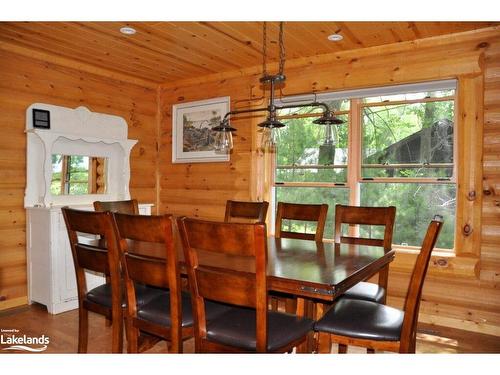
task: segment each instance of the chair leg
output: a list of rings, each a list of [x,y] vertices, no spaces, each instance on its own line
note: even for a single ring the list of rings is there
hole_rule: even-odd
[[[330,353],[331,351],[331,338],[330,334],[323,332],[318,332],[317,339],[317,348],[316,352],[321,354]]]
[[[78,353],[87,353],[88,345],[88,310],[87,310],[80,306],[79,311],[79,321],[78,344]]]
[[[183,343],[181,339],[180,341],[176,343],[176,347],[172,347],[171,351],[169,348],[169,351],[170,353],[181,354],[183,353]]]
[[[270,297],[270,300],[271,310],[276,311],[278,311],[278,299],[275,297]]]
[[[183,352],[182,335],[181,330],[180,326],[178,331],[174,333],[174,329],[171,330],[171,340],[170,344],[167,344],[168,348],[168,352],[171,353],[179,354]]]
[[[367,353],[370,354],[375,354],[375,350],[371,348],[367,348]]]
[[[114,318],[113,316],[112,321],[112,353],[122,353],[123,351],[123,321],[122,314],[116,314],[120,316]]]
[[[297,299],[287,298],[285,300],[285,311],[286,313],[295,314],[295,313],[297,309]]]
[[[338,347],[338,353],[341,354],[346,354],[347,352],[347,345],[341,344],[339,344]]]
[[[127,352],[130,353],[137,353],[139,352],[138,347],[139,333],[139,329],[133,326],[131,319],[127,319]]]

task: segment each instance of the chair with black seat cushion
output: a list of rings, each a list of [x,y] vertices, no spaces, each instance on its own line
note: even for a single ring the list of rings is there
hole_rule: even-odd
[[[265,222],[268,208],[269,204],[267,201],[259,202],[250,202],[227,200],[226,205],[225,215],[224,222]]]
[[[442,222],[433,220],[429,226],[413,270],[403,310],[401,310],[371,301],[342,298],[315,324],[315,329],[318,333],[318,342],[324,342],[326,338],[328,342],[332,341],[344,346],[351,345],[364,347],[373,350],[393,351],[403,353],[415,353],[416,345],[416,333],[419,309],[423,285],[432,251],[435,245],[443,224]]]
[[[391,249],[396,211],[395,206],[383,207],[360,207],[354,206],[336,205],[335,210],[335,242],[340,243],[359,244],[363,245],[380,246],[387,250]],[[388,268],[379,273],[378,285],[373,283],[365,282],[360,282],[345,292],[342,298],[347,298],[365,300],[380,303],[385,303],[386,296]],[[382,239],[368,238],[348,236],[342,236],[342,224],[357,225],[369,225],[384,226],[384,235]]]
[[[137,353],[147,340],[141,340],[141,332],[161,338],[169,343],[169,352],[176,353],[183,353],[182,341],[193,336],[193,316],[189,293],[181,292],[180,275],[176,249],[174,244],[172,219],[170,215],[156,216],[147,216],[133,215],[114,213],[118,235],[119,243],[122,254],[123,273],[126,287],[127,307],[126,322],[127,326],[128,352]],[[138,244],[151,243],[157,244],[162,250],[161,258],[146,256],[135,253],[129,249],[130,239]],[[146,285],[149,289],[156,287],[158,292],[155,297],[140,304],[138,300],[138,288],[142,285]],[[225,305],[207,303],[206,307],[208,319],[228,309]]]
[[[101,211],[99,212],[107,211],[119,213],[129,214],[133,214],[138,215],[139,213],[138,201],[135,198],[130,200],[110,201],[95,201],[93,203],[95,211]]]
[[[187,268],[195,318],[195,349],[197,353],[202,352],[289,352],[296,346],[304,342],[312,327],[312,320],[289,314],[267,310],[267,278],[266,274],[267,254],[266,228],[264,223],[220,223],[184,218],[178,218],[178,225],[182,240]],[[232,305],[231,309],[212,320],[208,320],[204,303],[207,299]]]
[[[106,316],[112,323],[112,353],[121,353],[123,344],[122,297],[120,275],[120,259],[116,233],[111,214],[107,212],[94,212],[77,210],[63,207],[62,211],[66,224],[75,268],[79,303],[79,320],[78,353],[86,353],[88,344],[88,310]],[[109,277],[110,282],[88,291],[85,276],[85,269],[101,273]],[[102,245],[94,244],[90,245],[78,236],[79,233],[84,233],[101,236]]]
[[[294,203],[278,202],[277,206],[275,226],[275,238],[290,238],[319,241],[322,241],[328,209],[328,204],[300,204]],[[273,293],[271,297],[271,306],[273,310],[278,310],[280,304],[285,306],[285,311],[291,313],[296,311],[297,300],[291,296],[280,293]],[[316,228],[314,233],[306,233],[294,232],[283,230],[283,220],[294,220],[311,222],[316,224]]]

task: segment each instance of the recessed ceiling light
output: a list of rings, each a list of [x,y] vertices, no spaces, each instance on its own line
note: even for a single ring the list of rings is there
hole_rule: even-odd
[[[124,27],[120,28],[120,32],[127,35],[132,35],[136,33],[136,30],[134,28],[126,26],[127,27]]]
[[[339,34],[332,34],[328,36],[328,40],[333,41],[341,41],[343,38],[343,36]]]

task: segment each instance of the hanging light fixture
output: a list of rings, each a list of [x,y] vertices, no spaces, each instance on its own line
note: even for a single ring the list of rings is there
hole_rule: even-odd
[[[274,152],[276,148],[278,136],[278,129],[286,126],[277,119],[277,110],[290,108],[313,107],[323,107],[323,112],[322,116],[313,122],[320,125],[325,125],[326,129],[325,143],[328,137],[328,141],[332,144],[336,143],[336,129],[332,126],[344,123],[344,121],[335,117],[333,113],[329,108],[327,104],[314,101],[309,103],[293,104],[277,106],[275,103],[275,89],[278,84],[282,84],[287,79],[284,74],[285,56],[285,51],[283,37],[284,23],[280,21],[279,30],[279,46],[280,50],[279,63],[279,69],[277,73],[273,75],[268,73],[266,68],[267,58],[267,25],[265,21],[263,24],[263,48],[262,52],[263,60],[263,72],[260,81],[265,88],[269,87],[270,90],[268,107],[243,109],[231,111],[225,114],[220,124],[211,129],[218,133],[215,137],[214,147],[216,153],[229,153],[233,147],[232,132],[237,130],[230,125],[230,118],[235,115],[257,112],[268,112],[266,120],[257,125],[262,128],[261,149],[270,152]]]
[[[318,164],[323,165],[331,165],[335,164],[335,151],[338,140],[336,125],[344,123],[344,121],[334,116],[330,110],[326,110],[321,117],[313,121],[314,124],[320,125],[324,127],[324,132],[322,144],[320,144],[319,149]]]
[[[229,120],[226,118],[221,124],[212,128],[212,131],[215,131],[216,133],[214,144],[215,148],[215,152],[221,154],[228,154],[233,147],[233,142],[232,131],[237,130],[229,125]]]

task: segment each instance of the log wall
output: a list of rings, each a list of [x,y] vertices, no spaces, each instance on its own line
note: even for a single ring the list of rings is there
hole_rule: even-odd
[[[24,192],[26,185],[26,154],[25,115],[27,107],[33,103],[39,102],[74,108],[84,105],[92,111],[106,113],[123,117],[129,125],[129,138],[140,140],[131,152],[131,172],[130,193],[142,203],[156,203],[157,99],[157,91],[156,86],[147,87],[119,79],[104,76],[58,64],[51,60],[37,59],[2,49],[0,45],[0,127],[2,131],[0,138],[0,294],[0,310],[27,303],[26,246],[26,217],[24,207]]]
[[[159,89],[154,85],[100,69],[94,71],[87,66],[56,58],[48,59],[42,54],[29,55],[29,51],[0,46],[0,122],[4,131],[0,140],[0,295],[6,298],[0,305],[0,310],[26,303],[26,265],[25,216],[23,201],[26,178],[25,110],[32,102],[43,102],[70,107],[87,106],[90,110],[123,116],[129,124],[129,137],[140,140],[132,152],[130,193],[141,202],[155,203],[161,212],[211,219],[223,219],[226,199],[255,199],[265,197],[269,189],[269,164],[256,150],[257,118],[246,118],[233,122],[238,130],[230,163],[171,164],[171,117],[173,104],[222,96],[231,96],[231,108],[263,105],[262,92],[259,86],[260,67],[246,69],[163,84]],[[285,94],[370,87],[457,77],[464,88],[473,81],[475,88],[483,86],[484,108],[470,124],[481,127],[479,134],[483,133],[482,169],[483,186],[478,188],[481,227],[477,228],[467,253],[450,258],[450,267],[444,270],[432,266],[425,285],[420,320],[426,322],[491,334],[500,335],[500,36],[498,27],[483,30],[334,54],[324,55],[287,61]],[[389,303],[401,307],[415,255],[399,253],[391,268],[389,283]]]
[[[288,95],[315,91],[320,92],[456,78],[461,91],[459,121],[465,135],[461,140],[465,157],[476,157],[477,162],[467,167],[472,168],[467,177],[459,181],[459,194],[467,193],[474,188],[479,196],[473,203],[462,199],[456,214],[475,228],[473,234],[458,238],[461,244],[456,256],[446,257],[447,267],[442,267],[433,262],[425,285],[420,320],[426,322],[491,334],[500,335],[500,156],[500,33],[498,27],[477,31],[334,54],[291,60],[286,65],[287,82],[283,92]],[[210,219],[223,219],[225,199],[253,199],[265,197],[269,189],[269,178],[264,172],[269,168],[255,147],[257,134],[256,119],[243,119],[232,122],[238,130],[230,163],[171,164],[172,105],[179,103],[230,95],[232,109],[244,106],[261,106],[262,91],[259,86],[260,67],[253,68],[163,84],[160,91],[160,211]],[[416,254],[399,253],[392,266],[389,281],[389,303],[401,308]],[[484,134],[483,160],[480,152]],[[480,138],[472,142],[468,135]],[[481,174],[484,180],[484,188],[481,184]],[[438,254],[434,259],[444,257]],[[482,98],[484,94],[484,113]]]

